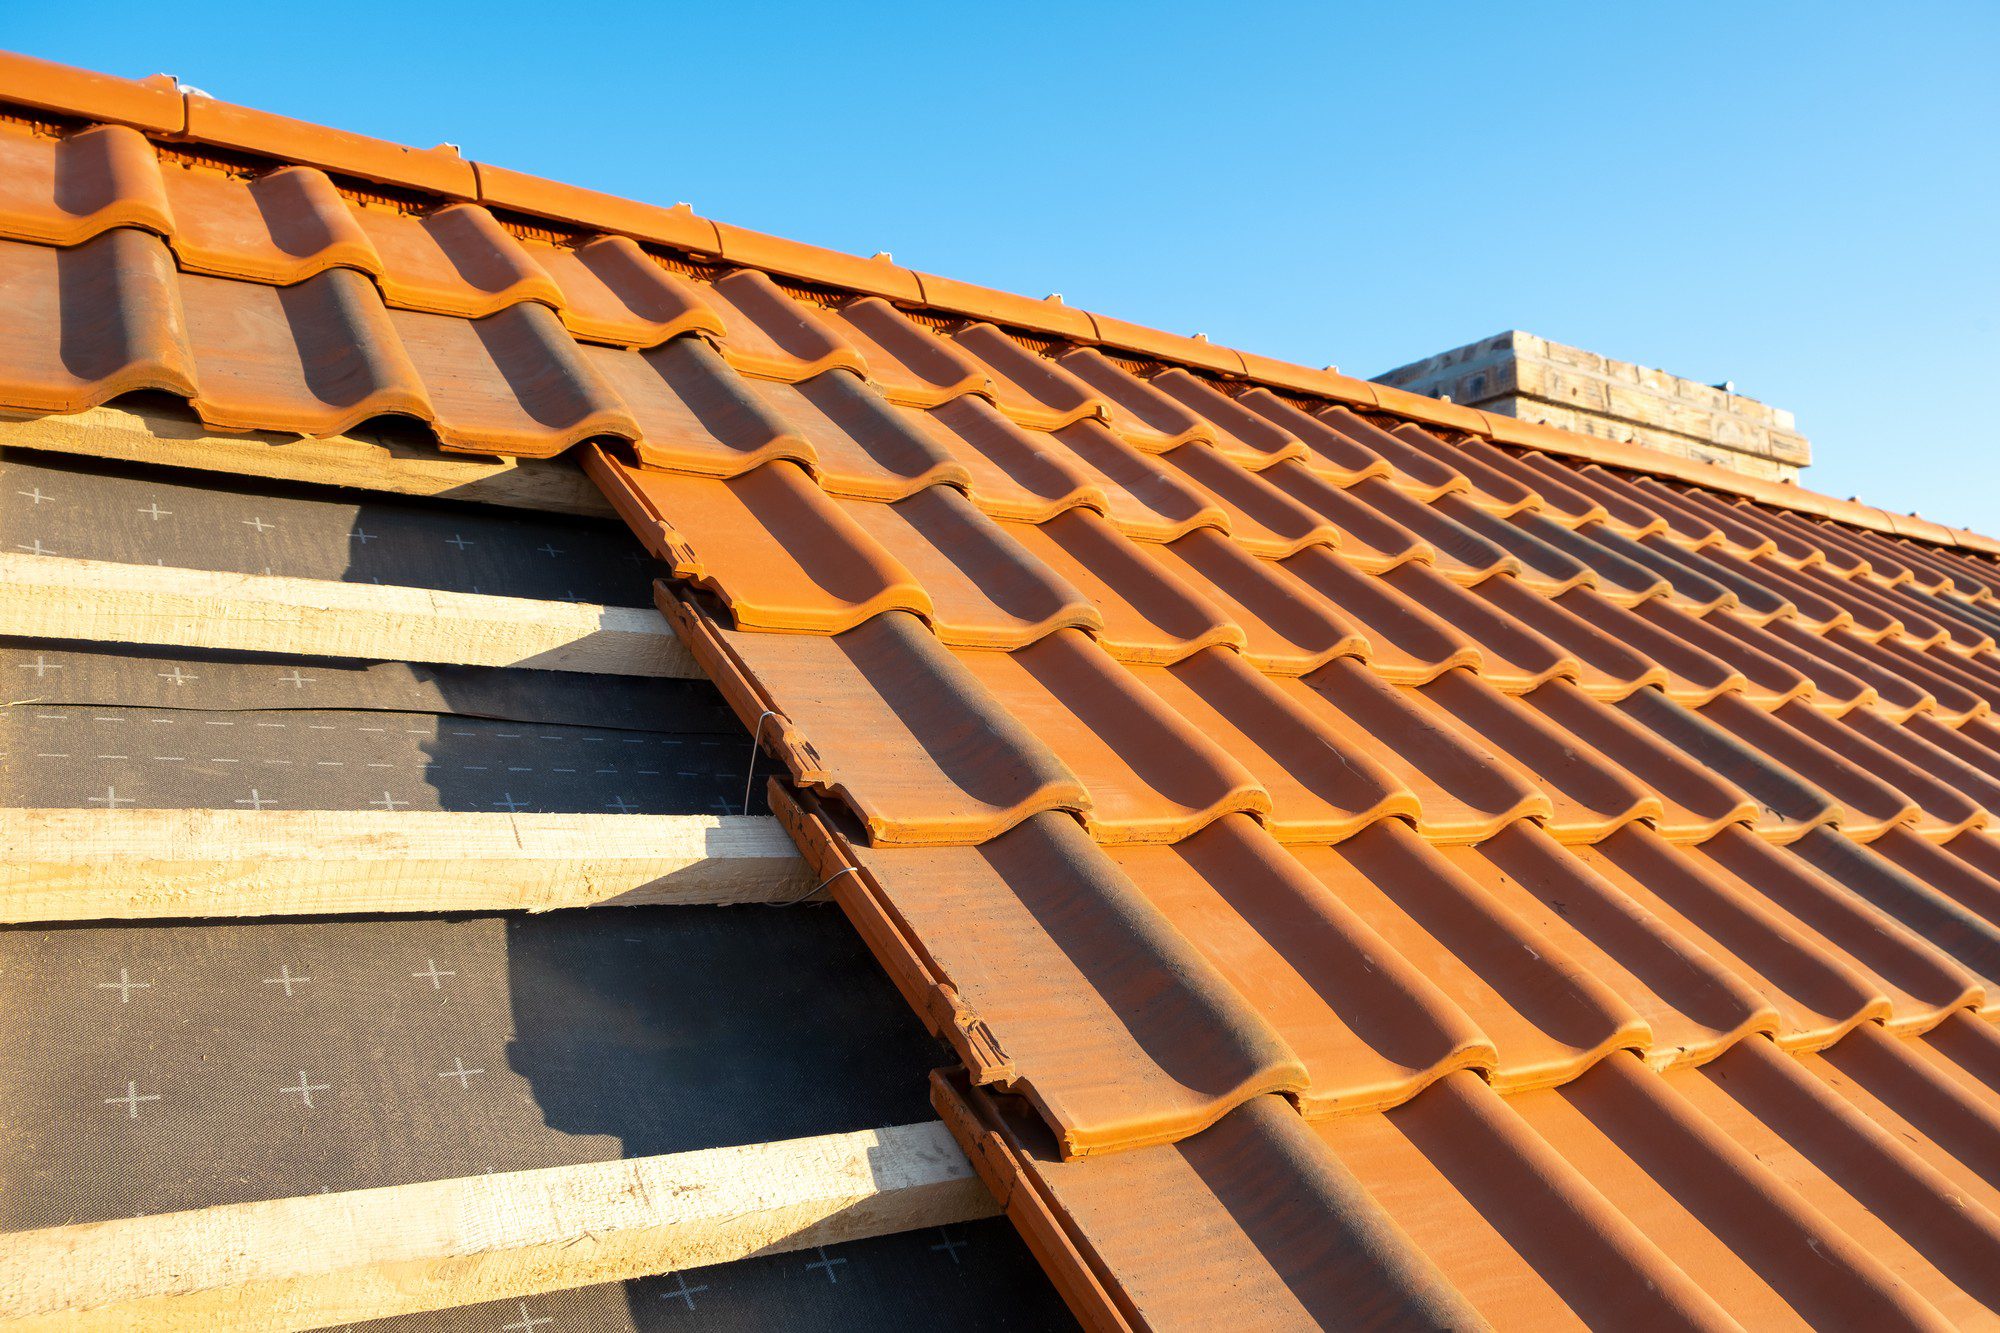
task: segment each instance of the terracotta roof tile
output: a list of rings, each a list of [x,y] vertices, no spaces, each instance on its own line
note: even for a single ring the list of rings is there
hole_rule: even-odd
[[[1339,840],[1391,815],[1415,819],[1423,812],[1416,792],[1356,744],[1354,736],[1329,716],[1324,700],[1301,681],[1265,676],[1228,649],[1206,649],[1168,668],[1141,669],[1136,673],[1147,688],[1245,767],[1270,797],[1271,808],[1260,817],[1268,833],[1283,842]]]
[[[181,287],[165,245],[149,232],[118,227],[68,249],[0,243],[0,302],[12,314],[0,336],[0,399],[13,408],[45,412],[74,412],[135,390],[154,389],[196,398],[196,359],[182,306]]]
[[[912,319],[888,301],[872,296],[847,301],[834,312],[841,324],[841,336],[861,353],[866,363],[867,376],[891,401],[910,406],[934,407],[969,394],[992,394],[988,373],[976,358]]]
[[[1098,637],[1104,650],[1123,661],[1164,663],[1176,661],[1213,644],[1243,645],[1246,635],[1200,584],[1176,576],[1172,567],[1124,536],[1096,511],[1075,508],[1039,525],[1007,524],[1003,527],[1026,557],[1035,560],[1076,589],[1102,614]]]
[[[1067,817],[1040,814],[977,847],[851,848],[868,888],[841,887],[845,898],[871,897],[848,910],[882,914],[883,922],[922,944],[921,974],[898,977],[956,1009],[947,1031],[980,1081],[1004,1081],[1036,1104],[1062,1139],[1065,1156],[1176,1139],[1205,1127],[1251,1095],[1303,1087],[1306,1072],[1283,1040],[1155,910],[1115,863]],[[1023,966],[1044,977],[1044,987],[1030,990],[1011,983]]]
[[[1190,443],[1219,444],[1221,433],[1212,424],[1147,381],[1125,371],[1093,348],[1081,347],[1063,353],[1056,361],[1088,390],[1101,394],[1107,421],[1127,439],[1149,452],[1165,452]],[[1255,449],[1235,441],[1235,453],[1263,462],[1275,461]]]
[[[1388,945],[1367,920],[1245,816],[1229,816],[1177,845],[1115,848],[1112,857],[1163,915],[1192,940],[1235,991],[1269,1019],[1307,1068],[1308,1084],[1298,1095],[1300,1109],[1311,1118],[1398,1105],[1451,1070],[1496,1067],[1499,1057],[1478,1025],[1445,995],[1432,978]]]
[[[1338,656],[1367,656],[1370,641],[1340,609],[1314,592],[1281,563],[1257,558],[1213,528],[1198,528],[1176,541],[1148,549],[1150,554],[1169,565],[1174,579],[1219,608],[1225,621],[1243,631],[1242,654],[1258,670],[1276,675],[1304,675]]]
[[[836,367],[864,375],[868,369],[861,353],[827,314],[792,298],[765,273],[755,269],[735,269],[705,289],[702,298],[720,316],[723,326],[722,346],[731,366],[746,375],[789,382],[808,380]]]
[[[1096,606],[1052,568],[1038,560],[954,488],[938,485],[891,504],[845,500],[841,506],[932,595],[932,627],[945,642],[960,646],[1009,649],[1026,646],[1065,626],[1100,631],[1104,621]]]
[[[272,287],[191,277],[180,283],[191,345],[199,349],[199,409],[208,422],[222,428],[294,430],[304,434],[336,434],[375,417],[394,414],[435,421],[436,415],[424,378],[411,360],[390,316],[363,275],[348,269],[328,269],[290,287]],[[268,329],[283,329],[282,336],[270,337]]]
[[[1079,421],[1110,418],[1110,401],[1066,368],[1031,351],[991,324],[973,323],[954,332],[955,340],[983,366],[997,404],[1017,423],[1034,429],[1057,430]]]
[[[1392,472],[1387,461],[1361,443],[1332,428],[1266,388],[1260,387],[1243,392],[1235,400],[1238,405],[1275,425],[1287,435],[1304,443],[1308,452],[1302,462],[1307,470],[1338,486],[1346,486],[1369,477],[1387,477]]]
[[[629,410],[548,308],[532,302],[509,306],[481,321],[392,309],[388,317],[407,356],[422,377],[435,412],[433,425],[444,448],[476,452],[501,444],[521,456],[551,456],[593,437],[636,440],[641,433]]]
[[[296,283],[333,267],[351,268],[377,278],[387,265],[360,219],[324,172],[312,167],[283,167],[248,180],[185,163],[164,170],[164,191],[173,204],[171,225],[161,229],[186,271],[283,286]]]
[[[860,521],[853,510],[828,496],[795,465],[781,460],[728,480],[662,473],[616,470],[616,465],[597,465],[597,475],[613,470],[622,511],[646,516],[650,546],[680,577],[715,589],[739,627],[830,634],[855,628],[882,611],[903,610],[931,619],[937,608],[924,584]],[[745,532],[758,534],[754,542],[741,540]]]
[[[720,339],[724,332],[721,317],[699,288],[655,262],[627,236],[601,236],[577,246],[535,245],[529,253],[534,263],[552,278],[557,288],[557,303],[568,325],[579,339],[644,348],[657,346],[686,333],[704,333]]]
[[[960,1080],[934,1075],[933,1099],[1073,1307],[1107,1328],[1183,1327],[1206,1322],[1220,1312],[1258,1327],[1308,1329],[1343,1322],[1440,1330],[1478,1326],[1481,1317],[1414,1244],[1348,1168],[1324,1148],[1280,1097],[1253,1098],[1208,1132],[1164,1146],[1078,1162],[1062,1161],[1031,1110],[1017,1100],[987,1097]]]
[[[405,308],[478,318],[533,299],[556,309],[562,304],[561,292],[524,246],[501,228],[490,212],[477,204],[455,204],[418,216],[385,207],[360,208],[354,213],[383,263],[379,277],[387,303]]]
[[[40,63],[0,57],[0,91],[29,112],[0,126],[0,407],[16,415],[76,411],[140,389],[176,395],[213,428],[328,433],[403,415],[456,451],[548,457],[572,446],[640,539],[671,568],[659,603],[760,744],[784,764],[772,803],[907,999],[966,1065],[936,1082],[938,1104],[1080,1314],[1104,1327],[1334,1323],[1366,1316],[1440,1326],[1974,1324],[2000,1311],[2000,849],[1991,813],[2000,797],[2000,544],[1930,524],[1104,319],[461,161],[253,113],[151,83],[59,78]]]
[[[137,227],[170,236],[174,230],[173,215],[153,147],[142,133],[125,125],[97,125],[59,139],[33,126],[0,122],[0,236],[63,246],[77,245],[115,227]]]
[[[760,737],[777,747],[797,782],[840,796],[855,809],[875,841],[898,844],[978,844],[1045,810],[1087,811],[1093,797],[1052,747],[1002,705],[961,657],[944,648],[922,622],[905,612],[884,613],[837,635],[768,634],[722,628],[690,607],[676,607],[676,624],[742,712],[754,705]],[[783,682],[769,692],[762,682]]]
[[[813,469],[820,456],[805,434],[767,402],[761,391],[732,372],[716,350],[701,338],[678,338],[657,347],[636,353],[606,348],[584,348],[586,358],[628,407],[639,431],[637,454],[644,463],[678,473],[732,478],[782,458]]]
[[[1234,811],[1268,813],[1271,798],[1234,756],[1143,687],[1143,683],[1079,630],[1063,629],[1014,653],[963,653],[960,660],[1005,710],[1023,723],[1079,777],[1090,796],[1083,820],[1100,842],[1175,841]]]
[[[853,373],[838,369],[798,383],[746,381],[766,409],[791,433],[804,440],[814,451],[813,471],[827,492],[853,498],[899,499],[936,484],[969,485],[970,474],[949,449],[944,433],[924,412],[894,406]]]
[[[1230,521],[1223,502],[1167,470],[1096,420],[1084,419],[1049,433],[1045,437],[1068,463],[1081,469],[1104,497],[1104,513],[1127,535],[1142,541],[1167,542],[1205,525],[1227,530]]]

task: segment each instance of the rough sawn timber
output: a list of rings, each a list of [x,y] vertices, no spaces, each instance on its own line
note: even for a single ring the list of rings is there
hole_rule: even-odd
[[[172,1214],[80,1224],[0,1236],[0,1327],[12,1330],[122,1330],[307,1329],[565,1289],[991,1216],[998,1208],[943,1124],[933,1122],[778,1142],[223,1206]]]
[[[575,465],[565,460],[483,458],[441,453],[435,445],[358,432],[328,437],[289,436],[264,432],[225,436],[202,424],[192,414],[104,405],[72,414],[0,420],[0,450],[15,447],[88,457],[569,514],[611,517],[610,505]]]
[[[777,821],[767,816],[563,814],[390,811],[0,809],[0,923],[332,914],[542,910],[585,907],[796,901],[812,890],[807,867]]]
[[[699,669],[666,622],[651,608],[546,601],[388,585],[197,570],[0,552],[0,635],[132,644],[211,648],[374,660],[514,667],[648,677],[699,678]]]

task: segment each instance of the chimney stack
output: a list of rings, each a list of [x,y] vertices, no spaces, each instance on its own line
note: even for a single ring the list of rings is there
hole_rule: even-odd
[[[1797,432],[1793,414],[1735,393],[1733,381],[1711,386],[1516,331],[1510,331],[1377,375],[1377,382],[1493,412],[1600,437],[1640,444],[1770,480],[1794,480],[1811,459],[1809,442]]]

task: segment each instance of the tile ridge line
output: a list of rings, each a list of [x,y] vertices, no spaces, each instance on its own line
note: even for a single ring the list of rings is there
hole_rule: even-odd
[[[1696,484],[1737,496],[1898,536],[2000,558],[2000,539],[1786,484],[1770,482],[1650,448],[1506,417],[1394,388],[1067,307],[1056,296],[1040,300],[897,266],[885,253],[868,259],[699,217],[687,204],[664,208],[463,158],[453,144],[421,149],[224,102],[160,75],[132,81],[0,49],[0,100],[87,119],[127,124],[168,140],[200,142],[314,166],[387,184],[652,241],[741,265],[1072,340],[1139,353],[1219,375],[1313,395],[1513,445]]]

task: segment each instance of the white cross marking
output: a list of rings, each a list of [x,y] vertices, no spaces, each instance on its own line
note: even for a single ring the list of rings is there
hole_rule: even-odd
[[[454,533],[453,537],[446,540],[446,544],[453,545],[462,551],[478,543],[463,538],[460,534]]]
[[[511,814],[527,807],[528,803],[517,801],[511,796],[511,792],[505,792],[502,800],[492,803],[498,808],[503,808]]]
[[[294,685],[295,689],[301,689],[316,678],[302,676],[295,666],[289,674],[278,678],[281,683],[289,683]]]
[[[278,1089],[282,1093],[299,1093],[302,1097],[304,1107],[310,1109],[315,1107],[311,1096],[314,1091],[329,1090],[330,1085],[309,1083],[307,1075],[304,1071],[299,1071],[299,1084]]]
[[[692,1311],[695,1307],[694,1294],[708,1289],[704,1283],[691,1286],[687,1283],[683,1274],[676,1273],[672,1275],[677,1283],[677,1290],[662,1293],[660,1299],[665,1300],[679,1299],[684,1301],[687,1309]]]
[[[232,803],[252,806],[255,810],[260,811],[268,805],[275,806],[277,802],[268,798],[262,798],[259,790],[253,788],[250,797],[237,799]]]
[[[392,812],[399,806],[409,805],[409,802],[396,800],[389,791],[385,789],[381,799],[369,802],[369,806],[378,806]]]
[[[536,549],[552,558],[554,558],[564,553],[562,549],[553,547],[552,543],[547,543],[542,547]]]
[[[115,810],[120,804],[138,804],[134,798],[120,798],[116,796],[115,787],[108,787],[104,796],[87,798],[89,804],[103,804],[109,809]]]
[[[279,977],[263,979],[263,984],[278,984],[283,986],[286,998],[290,998],[293,994],[293,986],[308,983],[313,979],[309,976],[293,976],[289,971],[289,964],[281,965],[281,973]]]
[[[553,1317],[536,1317],[532,1315],[524,1301],[518,1304],[522,1319],[502,1325],[502,1333],[532,1333],[540,1325],[553,1323]]]
[[[430,980],[434,990],[441,990],[441,977],[455,977],[455,971],[437,969],[434,959],[427,959],[427,970],[410,973],[413,978],[425,978]]]
[[[60,671],[65,669],[63,664],[46,662],[45,655],[39,654],[33,662],[18,664],[19,669],[30,670],[34,671],[38,679],[43,679],[48,671]]]
[[[127,1106],[129,1118],[137,1119],[139,1103],[161,1099],[160,1094],[151,1094],[141,1095],[136,1093],[136,1082],[128,1081],[126,1096],[102,1099],[107,1104],[123,1104]]]
[[[44,547],[40,540],[36,539],[32,544],[17,544],[17,548],[39,556],[54,554],[49,548]]]
[[[606,803],[608,808],[614,809],[621,814],[629,814],[641,807],[637,805],[626,801],[621,795],[617,795],[612,802]]]
[[[960,1263],[956,1250],[969,1246],[970,1242],[952,1238],[948,1228],[940,1227],[939,1234],[943,1238],[940,1242],[929,1247],[932,1252],[943,1250],[956,1266]]]
[[[169,673],[157,673],[162,679],[170,679],[178,688],[188,681],[201,679],[198,675],[187,673],[177,665]]]
[[[172,516],[175,511],[167,511],[160,508],[155,500],[148,508],[139,509],[134,512],[148,515],[157,523],[161,517]]]
[[[34,489],[27,491],[16,491],[17,494],[31,499],[31,504],[38,506],[41,502],[54,499],[39,491],[39,487],[37,485]]]
[[[243,525],[251,526],[260,533],[275,528],[276,525],[267,523],[261,519],[260,515],[248,520],[242,520]]]
[[[834,1273],[834,1264],[839,1263],[846,1263],[846,1259],[828,1259],[824,1245],[814,1245],[814,1249],[820,1252],[820,1261],[806,1265],[810,1269],[826,1269],[826,1281],[837,1287],[840,1283],[840,1277]]]
[[[462,1089],[469,1088],[469,1077],[485,1073],[483,1068],[468,1069],[464,1067],[461,1057],[454,1057],[454,1069],[439,1072],[437,1077],[455,1078],[459,1081]]]
[[[350,533],[350,538],[364,544],[376,538],[377,534],[370,534],[363,528],[358,527]]]
[[[151,988],[153,983],[134,983],[129,980],[129,970],[121,967],[119,981],[114,983],[96,983],[96,988],[120,990],[121,1003],[129,1004],[130,992],[135,989]]]

